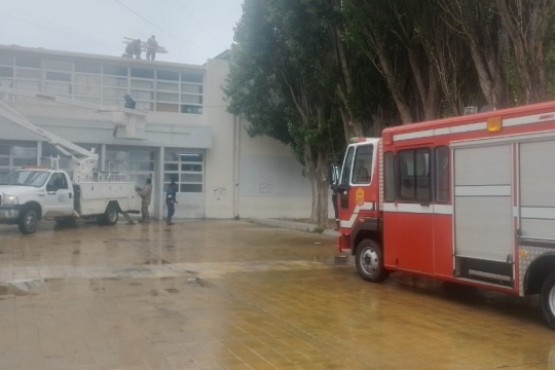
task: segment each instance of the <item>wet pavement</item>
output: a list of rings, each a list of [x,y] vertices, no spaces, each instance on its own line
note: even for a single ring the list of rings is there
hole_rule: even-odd
[[[16,227],[0,226],[0,369],[380,369],[555,369],[555,332],[548,329],[542,321],[536,298],[523,299],[451,286],[408,276],[394,275],[381,284],[371,284],[358,279],[353,265],[334,265],[335,238],[328,236],[237,221],[182,221],[170,227],[163,224],[137,225],[119,224],[115,227],[100,227],[93,224],[81,224],[76,228],[53,230],[52,225],[45,222],[35,235],[21,237]]]

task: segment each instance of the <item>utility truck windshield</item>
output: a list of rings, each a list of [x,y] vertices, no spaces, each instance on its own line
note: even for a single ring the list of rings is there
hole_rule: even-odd
[[[26,170],[21,171],[17,171],[11,172],[1,177],[0,178],[0,185],[30,186],[35,187],[40,187],[44,185],[47,180],[49,176],[49,172]]]

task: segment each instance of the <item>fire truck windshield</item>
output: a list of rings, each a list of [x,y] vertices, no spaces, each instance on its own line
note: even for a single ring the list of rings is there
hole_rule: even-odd
[[[349,147],[346,152],[341,173],[340,185],[361,184],[370,184],[372,173],[372,166],[374,146],[371,144],[366,144],[362,145],[354,145]]]

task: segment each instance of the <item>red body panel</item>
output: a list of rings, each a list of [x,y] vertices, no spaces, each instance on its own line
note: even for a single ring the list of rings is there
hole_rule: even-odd
[[[383,191],[380,187],[380,179],[385,153],[397,154],[401,150],[424,147],[435,148],[442,146],[451,147],[451,143],[482,140],[555,131],[555,102],[551,102],[515,108],[408,125],[386,128],[382,135],[383,150],[377,156],[371,186],[353,186],[348,192],[348,207],[343,209],[338,195],[341,236],[337,245],[341,251],[356,246],[353,242],[355,226],[360,219],[370,217],[370,212],[356,210],[363,203],[371,203],[380,211],[384,205],[379,203],[383,196]],[[384,264],[389,270],[404,270],[448,280],[458,280],[454,273],[454,220],[453,201],[454,191],[453,184],[449,184],[451,196],[448,202],[443,202],[441,211],[433,205],[415,203],[406,205],[409,211],[405,212],[399,207],[392,211],[383,208],[383,213],[371,212],[372,217],[377,218],[382,217],[383,225],[383,238]],[[487,122],[496,119],[502,122],[501,130],[488,131]],[[519,281],[518,254],[515,240],[515,280]],[[506,292],[518,293],[518,283],[513,288],[489,287]],[[390,203],[390,207],[398,207],[397,203]],[[469,282],[476,286],[482,284]],[[516,207],[515,199],[512,206]]]

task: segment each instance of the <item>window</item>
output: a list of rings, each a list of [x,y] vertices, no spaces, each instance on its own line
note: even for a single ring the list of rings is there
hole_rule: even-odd
[[[435,194],[434,198],[437,203],[447,203],[450,201],[449,180],[449,148],[445,147],[437,147],[434,152],[435,160]]]
[[[395,157],[393,153],[389,152],[384,154],[384,197],[385,201],[389,201],[390,202],[395,200]]]
[[[68,189],[68,184],[65,175],[61,173],[54,173],[51,177],[48,183],[47,187],[52,189],[53,191],[61,189]]]
[[[23,55],[21,55],[16,57],[16,65],[20,67],[25,67],[40,68],[41,66],[41,61],[39,57]]]
[[[165,151],[164,170],[164,192],[171,181],[171,180],[175,180],[178,185],[179,192],[190,193],[201,193],[203,190],[203,171],[204,161],[202,153],[187,153],[177,149],[169,149]]]
[[[11,67],[0,67],[0,76],[5,77],[13,77],[13,68]]]
[[[157,73],[157,79],[159,80],[163,80],[178,81],[179,79],[179,72],[175,71],[162,70],[158,70]]]
[[[148,178],[151,178],[154,171],[155,156],[154,151],[147,148],[137,148],[114,146],[108,146],[106,150],[106,159],[105,157],[106,170],[110,173],[129,175],[127,176],[139,186],[143,186]]]
[[[113,65],[104,65],[103,67],[103,71],[104,75],[125,76],[127,76],[128,72],[128,68],[123,66]]]
[[[16,71],[16,76],[19,78],[41,79],[41,73],[39,69],[18,68]]]
[[[202,94],[203,90],[202,85],[200,85],[194,84],[196,85],[191,84],[187,84],[183,83],[182,85],[181,83],[181,89],[182,93],[189,93],[198,94]]]
[[[352,180],[353,184],[370,184],[371,180],[372,172],[373,145],[361,145],[356,148],[356,152],[353,167],[353,173]]]
[[[201,83],[203,82],[203,78],[202,74],[189,72],[182,72],[181,76],[181,80],[183,81],[192,82]]]
[[[399,196],[401,200],[410,201],[422,201],[426,202],[431,200],[430,161],[430,149],[424,149],[408,150],[399,152]]]
[[[75,71],[78,72],[88,73],[95,74],[100,74],[101,70],[100,64],[89,62],[76,62],[75,65]]]
[[[147,78],[151,79],[154,78],[154,71],[153,69],[145,68],[131,68],[131,73],[130,73],[132,77]]]
[[[58,60],[44,60],[43,64],[44,64],[45,69],[52,70],[60,71],[71,72],[73,68],[73,64],[70,62]]]
[[[201,106],[185,105],[181,105],[180,108],[181,113],[201,114],[202,114],[202,108]]]
[[[343,164],[343,168],[342,168],[340,185],[349,185],[350,183],[350,175],[354,151],[354,147],[349,147],[347,152],[346,152]]]

